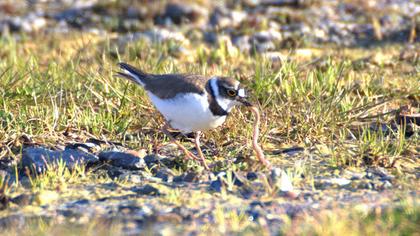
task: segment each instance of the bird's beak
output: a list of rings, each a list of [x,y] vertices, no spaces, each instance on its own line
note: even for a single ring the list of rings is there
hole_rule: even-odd
[[[246,106],[250,107],[248,106],[253,106],[247,99],[247,97],[243,97],[239,96],[237,97],[237,101],[239,101],[242,105]]]

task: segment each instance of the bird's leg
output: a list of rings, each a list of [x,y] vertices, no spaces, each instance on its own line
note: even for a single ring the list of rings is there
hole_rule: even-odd
[[[200,139],[201,131],[197,131],[196,133],[195,131],[195,136],[194,141],[196,149],[201,160],[206,170],[209,170],[209,168],[206,163],[205,160],[205,158],[202,152],[200,145]]]
[[[197,157],[189,151],[173,137],[168,130],[168,126],[166,123],[162,128],[162,132],[167,136],[169,137],[172,143],[176,144],[178,148],[179,148],[184,152],[185,156],[191,159],[198,160],[199,158]]]

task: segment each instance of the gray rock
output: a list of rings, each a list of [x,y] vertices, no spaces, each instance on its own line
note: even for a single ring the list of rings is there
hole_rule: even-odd
[[[161,181],[168,182],[173,182],[174,177],[174,173],[169,169],[167,168],[163,168],[159,170],[158,170],[156,174],[155,175],[156,178],[159,178],[163,180]]]
[[[130,42],[134,42],[138,41],[143,40],[150,43],[160,43],[168,41],[174,41],[180,44],[189,44],[189,40],[180,32],[172,31],[166,29],[154,28],[152,29],[144,32],[140,32],[130,33],[126,35],[119,38],[118,40],[120,45],[123,46]]]
[[[163,17],[164,18],[169,18],[172,22],[176,24],[180,24],[186,22],[196,22],[207,17],[208,13],[207,9],[195,4],[189,4],[173,2],[167,4],[165,10]]]
[[[284,154],[288,154],[286,155],[292,156],[296,155],[305,151],[306,150],[302,147],[301,147],[295,146],[297,147],[293,147],[281,149],[273,151],[273,155]],[[287,57],[286,56],[280,53],[279,55],[277,52],[270,52],[268,53],[264,53],[263,56],[269,55],[270,56],[277,56],[278,58],[278,60],[285,60],[283,59]]]
[[[140,187],[133,187],[131,190],[136,193],[139,194],[143,195],[158,196],[160,195],[160,193],[158,189],[148,184],[145,185]]]
[[[387,181],[386,181],[382,184],[381,188],[384,189],[389,189],[393,187],[391,186],[393,186],[391,182]]]
[[[86,165],[88,166],[96,163],[100,160],[98,157],[92,154],[87,153],[72,149],[67,149],[63,151],[54,151],[46,149],[42,147],[31,147],[23,150],[21,164],[23,168],[30,168],[28,169],[34,171],[37,173],[41,173],[45,171],[49,168],[54,168],[62,161],[66,167],[70,169],[74,169],[78,165]]]
[[[209,189],[210,191],[221,192],[223,184],[221,180],[219,179],[215,180],[210,183]]]
[[[225,7],[217,7],[213,12],[210,17],[210,24],[215,27],[219,28],[236,27],[246,19],[247,15],[245,12],[232,10]]]
[[[149,169],[153,169],[159,165],[160,161],[158,156],[156,155],[148,155],[143,158],[146,164]]]
[[[47,25],[47,20],[42,16],[40,16],[34,13],[31,13],[26,16],[22,17],[14,17],[10,18],[8,22],[9,28],[12,32],[21,32],[19,31],[30,32],[37,31],[43,28]]]
[[[188,182],[197,182],[199,181],[199,177],[198,173],[194,172],[190,172],[186,173],[183,179],[183,181]]]
[[[13,167],[16,163],[16,161],[11,158],[5,157],[0,159],[0,177],[4,177],[9,173],[13,171]]]
[[[219,38],[218,33],[214,32],[205,32],[204,31],[203,36],[204,41],[208,43],[213,45],[217,45],[219,41]]]
[[[0,228],[5,229],[9,229],[13,228],[18,229],[23,227],[27,224],[25,216],[22,214],[14,214],[16,215],[5,216],[7,217],[0,218]]]
[[[138,170],[146,168],[146,163],[144,159],[130,153],[123,152],[119,151],[107,151],[99,154],[99,160],[105,162],[109,163],[111,165],[122,168],[132,170]]]
[[[0,193],[0,211],[3,210],[7,209],[9,207],[10,199],[8,196],[2,193]]]
[[[326,178],[325,183],[327,183],[334,185],[343,186],[347,185],[351,183],[351,181],[345,178],[329,178],[331,179],[327,179]]]
[[[245,35],[244,36],[240,36],[234,37],[232,38],[232,42],[240,51],[245,52],[249,52],[252,48],[251,42],[251,38],[249,36]]]
[[[390,181],[394,179],[396,177],[392,175],[388,173],[388,172],[385,168],[379,167],[375,167],[373,168],[369,168],[367,171],[366,177],[367,176],[377,177],[382,181]]]
[[[33,200],[33,196],[28,194],[22,194],[20,195],[15,197],[11,199],[11,203],[12,202],[20,206],[23,206],[31,204]]]
[[[258,179],[258,177],[257,173],[253,172],[248,172],[246,176],[246,178],[250,181],[252,181]]]
[[[254,47],[256,51],[260,53],[274,50],[276,48],[276,44],[281,42],[280,41],[282,40],[282,36],[280,32],[274,29],[270,29],[270,30],[258,32],[254,34],[251,38],[251,44],[253,49]]]
[[[282,40],[282,36],[280,32],[274,29],[268,29],[270,30],[262,31],[258,32],[253,35],[253,39],[257,40],[259,42],[278,41]]]

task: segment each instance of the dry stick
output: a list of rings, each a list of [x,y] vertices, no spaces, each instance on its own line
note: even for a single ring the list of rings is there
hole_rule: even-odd
[[[256,153],[256,155],[260,162],[264,164],[267,167],[271,169],[271,165],[270,163],[265,157],[262,149],[258,143],[259,132],[260,120],[260,114],[258,108],[254,106],[251,106],[250,108],[255,117],[255,119],[253,125],[253,138],[252,142],[253,148]]]

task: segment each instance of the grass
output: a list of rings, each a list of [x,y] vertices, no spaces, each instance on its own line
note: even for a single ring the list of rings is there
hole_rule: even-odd
[[[67,36],[54,35],[49,37],[39,36],[28,37],[24,35],[18,40],[7,36],[0,39],[0,159],[11,157],[18,162],[23,144],[40,144],[51,147],[84,141],[90,138],[120,142],[125,146],[135,150],[142,149],[153,152],[155,143],[169,142],[159,131],[162,120],[153,108],[143,90],[128,82],[114,77],[117,62],[125,61],[152,73],[165,73],[184,72],[211,75],[216,74],[234,76],[249,89],[253,101],[258,104],[264,116],[260,140],[271,162],[286,169],[295,186],[314,189],[314,177],[331,170],[359,170],[371,167],[385,167],[411,177],[418,167],[419,141],[418,133],[407,137],[403,128],[388,132],[372,129],[372,124],[384,124],[389,127],[400,106],[410,104],[418,109],[420,90],[420,62],[397,60],[403,46],[395,45],[367,49],[307,49],[313,52],[313,58],[302,57],[298,52],[283,51],[288,59],[275,64],[263,56],[244,54],[224,43],[215,49],[201,44],[179,45],[175,42],[153,44],[143,41],[129,43],[123,48],[114,38],[104,38],[96,35],[75,33]],[[419,214],[417,202],[408,198],[408,204],[360,213],[357,209],[345,210],[335,208],[296,218],[281,214],[283,225],[279,232],[288,235],[384,234],[395,235],[415,235]],[[159,198],[146,200],[162,205],[197,208],[216,203],[215,210],[209,213],[211,222],[203,222],[199,225],[169,225],[169,230],[180,231],[199,228],[204,234],[253,233],[268,234],[267,222],[249,220],[242,207],[233,183],[232,172],[227,173],[222,193],[210,193],[202,190],[159,188],[164,194]],[[33,194],[39,198],[38,204],[42,205],[61,200],[55,195],[72,200],[125,195],[133,184],[126,180],[113,180],[105,175],[87,172],[83,167],[70,171],[61,164],[41,175],[31,177],[29,187],[17,180],[15,186],[8,186],[5,179],[0,181],[0,196],[14,197],[22,193]],[[236,109],[222,128],[205,134],[203,143],[214,150],[207,153],[209,161],[221,163],[214,170],[260,170],[260,166],[250,161],[253,155],[250,143],[252,132],[252,118],[247,110]],[[69,234],[99,232],[120,234],[125,226],[121,221],[106,227],[102,219],[96,219],[88,224],[56,224],[55,219],[36,219],[19,233],[13,230],[5,234]],[[286,155],[274,155],[278,150],[295,146],[305,147],[305,151],[298,161]],[[263,198],[279,202],[278,194],[267,180],[262,180]],[[177,174],[187,170],[203,170],[198,164],[185,162]],[[416,190],[412,177],[400,180],[410,190]],[[244,156],[245,162],[223,162]],[[109,183],[117,184],[118,188],[109,190]],[[179,46],[185,47],[188,52],[183,54]],[[235,207],[226,207],[225,202],[232,203]],[[363,60],[374,55],[374,60]],[[95,191],[85,190],[86,185]],[[142,205],[146,199],[137,200]],[[41,200],[51,198],[51,202]]]

